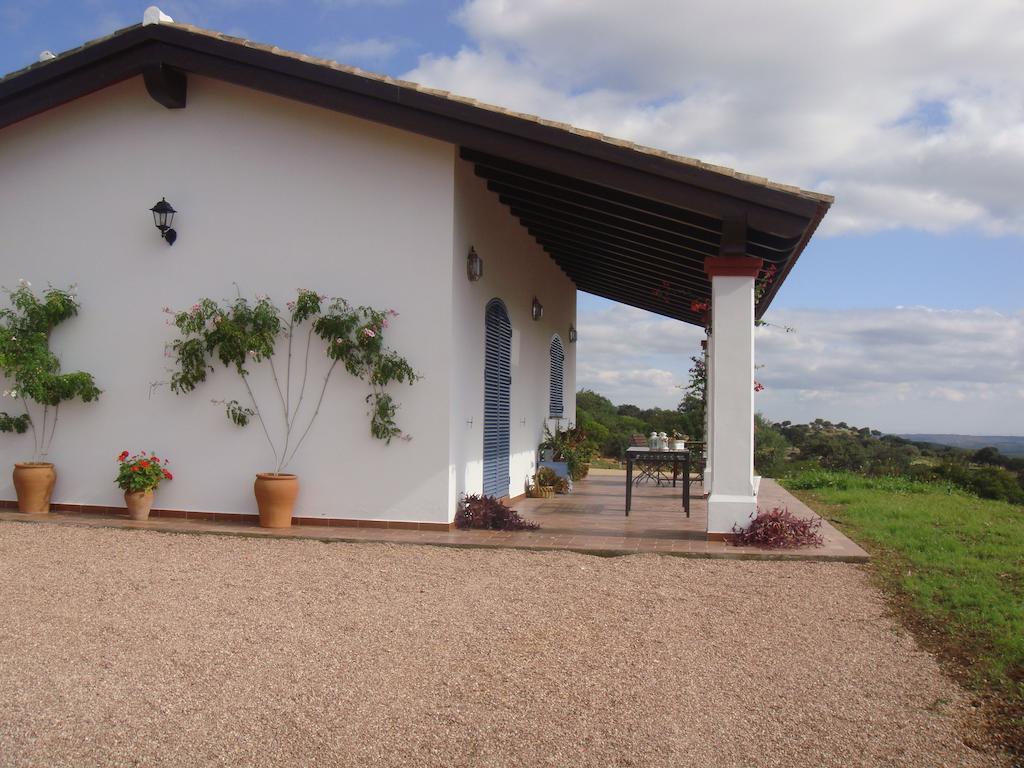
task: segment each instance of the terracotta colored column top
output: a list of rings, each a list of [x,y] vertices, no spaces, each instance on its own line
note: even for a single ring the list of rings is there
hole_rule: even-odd
[[[717,256],[715,257],[706,257],[704,264],[705,273],[710,277],[723,276],[731,276],[756,278],[760,272],[764,261],[760,258],[745,256]]]

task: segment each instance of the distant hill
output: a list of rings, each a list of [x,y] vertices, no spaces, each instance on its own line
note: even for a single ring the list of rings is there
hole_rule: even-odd
[[[916,442],[924,442],[955,447],[973,451],[989,446],[996,448],[1003,454],[1007,456],[1024,456],[1024,436],[983,436],[944,434],[901,434],[897,436]]]

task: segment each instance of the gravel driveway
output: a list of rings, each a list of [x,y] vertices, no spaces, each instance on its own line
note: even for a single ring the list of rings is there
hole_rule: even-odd
[[[606,559],[578,554],[234,538],[0,522],[0,766],[350,766],[969,766],[998,764],[967,746],[971,703],[893,623],[862,567],[845,564],[709,561],[643,555]]]

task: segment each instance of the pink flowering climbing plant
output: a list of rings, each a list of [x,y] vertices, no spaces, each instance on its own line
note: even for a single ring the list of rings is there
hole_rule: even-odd
[[[224,406],[228,419],[242,428],[255,416],[274,454],[277,474],[289,465],[308,435],[324,401],[329,382],[338,367],[371,387],[368,396],[371,435],[388,443],[395,437],[408,438],[394,422],[398,407],[387,388],[394,383],[413,384],[419,377],[408,361],[384,344],[383,331],[398,312],[364,306],[352,307],[342,298],[332,298],[304,288],[287,305],[283,314],[267,295],[260,295],[253,301],[239,295],[235,300],[217,302],[206,297],[179,313],[166,309],[180,335],[170,344],[176,362],[169,386],[176,394],[188,394],[204,382],[217,361],[236,372],[245,386],[248,402],[215,401]],[[269,411],[276,406],[258,401],[249,379],[255,366],[266,364],[276,387],[278,418],[271,422]],[[316,345],[327,358],[328,368],[319,386],[310,382],[310,358]],[[272,436],[271,426],[283,423],[283,428]],[[307,400],[307,384],[311,384],[311,398]],[[286,357],[282,364],[274,361]]]

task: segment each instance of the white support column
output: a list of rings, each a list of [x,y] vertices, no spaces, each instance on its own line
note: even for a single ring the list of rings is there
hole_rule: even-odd
[[[712,283],[710,360],[708,386],[709,429],[708,452],[711,474],[707,530],[710,538],[719,538],[730,533],[734,524],[743,527],[756,510],[756,488],[753,474],[754,362],[754,287],[762,262],[757,258],[720,256],[706,259],[705,268]]]
[[[702,344],[704,357],[705,371],[705,460],[703,479],[703,488],[706,496],[710,493],[713,474],[712,466],[713,438],[713,423],[710,416],[713,411],[713,369],[712,360],[713,339],[710,335]]]

